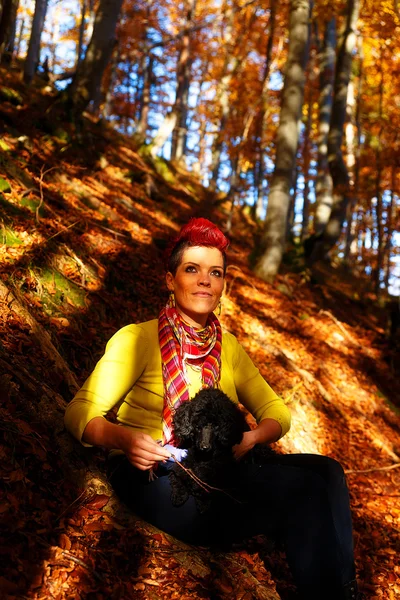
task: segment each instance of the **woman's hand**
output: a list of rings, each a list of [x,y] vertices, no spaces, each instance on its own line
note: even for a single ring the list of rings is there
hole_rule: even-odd
[[[133,466],[141,470],[149,470],[155,466],[158,462],[163,461],[170,457],[171,453],[164,449],[152,439],[149,435],[142,432],[126,431],[127,434],[121,444],[121,448]]]
[[[121,449],[126,455],[129,461],[136,467],[141,470],[150,470],[158,462],[163,461],[170,457],[171,453],[160,446],[147,434],[139,431],[132,430],[132,428],[121,426],[111,423],[102,417],[94,417],[87,425],[82,436],[82,440],[90,445],[101,446],[112,449]]]
[[[233,455],[236,460],[239,460],[244,457],[246,453],[250,451],[255,445],[257,443],[255,431],[247,431],[249,432],[244,432],[242,440],[240,444],[233,446]]]
[[[244,433],[241,443],[233,447],[233,454],[236,459],[239,460],[257,444],[271,443],[278,440],[282,432],[281,425],[273,419],[268,418],[261,421],[255,429]]]

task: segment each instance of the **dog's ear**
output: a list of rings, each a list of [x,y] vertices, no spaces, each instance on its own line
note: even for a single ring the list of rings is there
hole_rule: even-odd
[[[179,441],[179,445],[184,448],[189,448],[192,444],[193,439],[191,439],[193,431],[192,422],[192,409],[190,401],[186,401],[181,404],[176,411],[173,418],[174,433],[176,437]]]

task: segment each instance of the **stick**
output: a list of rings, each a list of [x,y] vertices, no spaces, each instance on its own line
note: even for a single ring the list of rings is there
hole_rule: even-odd
[[[79,220],[64,228],[60,231],[57,232],[45,240],[46,242],[46,243],[57,236],[69,229],[73,227],[81,221]]]
[[[225,494],[229,497],[236,502],[241,504],[242,502],[234,497],[225,490],[217,487],[212,486],[198,478],[190,469],[185,468],[181,462],[180,462],[172,455],[173,460],[197,483],[202,489],[208,493],[212,490],[221,492]]]
[[[72,554],[65,550],[62,550],[62,555],[66,557],[67,559],[71,560],[77,564],[81,566],[93,574],[93,575],[97,580],[102,581],[102,579],[101,575],[80,559],[76,557]]]
[[[51,171],[57,168],[58,167],[52,167],[44,171],[44,165],[42,165],[40,172],[39,187],[40,185],[40,200],[39,204],[36,209],[36,222],[39,223],[39,212],[44,202],[43,185],[43,180],[45,175]]]
[[[377,471],[386,471],[394,469],[400,467],[400,462],[389,466],[372,468],[364,470],[344,470],[345,474],[363,473],[367,473]]]
[[[56,518],[55,522],[56,522],[62,518],[78,501],[82,498],[82,496],[86,495],[87,491],[86,488],[60,515]]]
[[[355,345],[360,348],[362,347],[346,330],[342,324],[328,311],[321,310],[320,309],[319,314],[324,314],[328,316],[336,324],[351,343]]]

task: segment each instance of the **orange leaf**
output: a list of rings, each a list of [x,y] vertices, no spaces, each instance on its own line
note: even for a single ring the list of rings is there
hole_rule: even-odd
[[[100,494],[88,503],[86,505],[87,508],[92,509],[99,509],[104,507],[108,502],[110,497],[106,495]]]
[[[70,550],[72,545],[71,542],[70,538],[65,534],[63,533],[61,533],[59,541],[59,546],[64,549],[66,550]]]

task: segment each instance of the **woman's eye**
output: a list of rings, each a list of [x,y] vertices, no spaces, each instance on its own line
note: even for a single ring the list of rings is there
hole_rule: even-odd
[[[222,277],[223,275],[222,271],[216,270],[215,269],[212,273],[212,275],[214,275],[218,277]]]
[[[185,270],[185,272],[196,272],[196,268],[193,266],[187,266]]]

